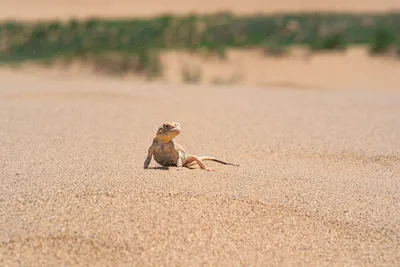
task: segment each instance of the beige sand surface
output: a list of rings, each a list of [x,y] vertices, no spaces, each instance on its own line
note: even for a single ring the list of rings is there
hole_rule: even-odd
[[[245,85],[267,87],[272,86],[282,88],[289,87],[293,89],[310,90],[345,89],[392,90],[400,90],[400,58],[389,56],[371,57],[365,47],[349,47],[346,52],[327,52],[309,53],[306,49],[297,47],[292,49],[287,56],[282,57],[264,56],[262,49],[246,50],[227,50],[225,59],[220,59],[215,55],[208,55],[204,53],[193,53],[176,51],[162,53],[161,57],[163,72],[163,76],[156,80],[174,84],[186,83],[182,70],[189,69],[196,71],[200,74],[199,79],[196,83],[207,85]],[[63,62],[56,62],[48,68],[34,63],[20,66],[20,71],[27,72],[47,78],[65,76],[75,77],[100,76],[105,75],[96,71],[93,63],[83,63],[78,61],[66,66]],[[145,81],[147,77],[131,74],[126,74],[120,78]]]
[[[0,148],[0,266],[193,266],[206,265],[229,266],[283,265],[322,266],[398,266],[400,261],[400,119],[400,91],[327,90],[323,91],[230,86],[209,87],[142,84],[129,81],[84,77],[49,78],[1,70],[0,75]],[[181,121],[184,133],[176,139],[192,152],[220,157],[241,164],[237,167],[207,163],[218,170],[213,173],[198,170],[177,170],[142,169],[146,152],[158,125],[165,120]]]
[[[133,1],[125,0],[34,0],[27,1],[23,0],[0,0],[0,19],[22,19],[26,20],[45,19],[52,19],[56,18],[67,19],[71,17],[81,18],[85,18],[94,16],[99,17],[120,17],[143,16],[150,16],[167,13],[181,14],[185,14],[189,12],[202,13],[211,13],[228,10],[240,14],[267,13],[282,12],[315,11],[355,11],[359,12],[382,11],[387,11],[400,8],[400,2],[396,0],[385,0],[381,1],[373,0],[351,0],[343,1],[327,0],[323,1],[313,0],[306,0],[302,1],[292,0],[268,1],[262,0],[249,0],[245,1],[239,0],[205,0],[201,1],[189,0],[171,0],[167,1],[159,0],[137,0]]]

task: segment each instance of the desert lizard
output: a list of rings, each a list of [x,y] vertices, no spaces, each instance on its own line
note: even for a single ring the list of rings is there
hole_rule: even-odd
[[[207,168],[202,161],[207,160],[214,161],[223,164],[228,165],[239,166],[239,165],[222,161],[213,157],[205,156],[199,156],[188,154],[183,147],[173,139],[181,133],[180,123],[176,122],[165,122],[158,128],[156,136],[153,140],[152,144],[148,150],[148,154],[145,160],[144,164],[144,168],[147,169],[153,157],[156,162],[165,167],[172,166],[178,167],[178,169],[185,167],[189,167],[198,164],[202,170],[213,171],[215,170],[212,168]]]

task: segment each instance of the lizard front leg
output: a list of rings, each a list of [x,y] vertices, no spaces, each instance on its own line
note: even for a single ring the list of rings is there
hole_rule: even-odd
[[[145,160],[144,165],[144,169],[147,169],[150,163],[154,152],[154,148],[153,143],[148,150],[148,154]]]

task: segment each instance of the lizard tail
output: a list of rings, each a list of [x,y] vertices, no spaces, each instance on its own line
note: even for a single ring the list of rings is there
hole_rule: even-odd
[[[225,165],[240,166],[237,164],[225,162],[221,160],[217,159],[213,157],[206,156],[197,157],[201,160],[203,160],[214,161]]]

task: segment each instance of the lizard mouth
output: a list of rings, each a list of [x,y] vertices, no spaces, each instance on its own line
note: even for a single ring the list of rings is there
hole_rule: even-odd
[[[180,127],[178,126],[175,127],[168,130],[168,133],[172,133],[179,134],[181,131]]]
[[[174,123],[171,128],[168,129],[168,132],[180,133],[181,130],[180,125],[179,123]]]

